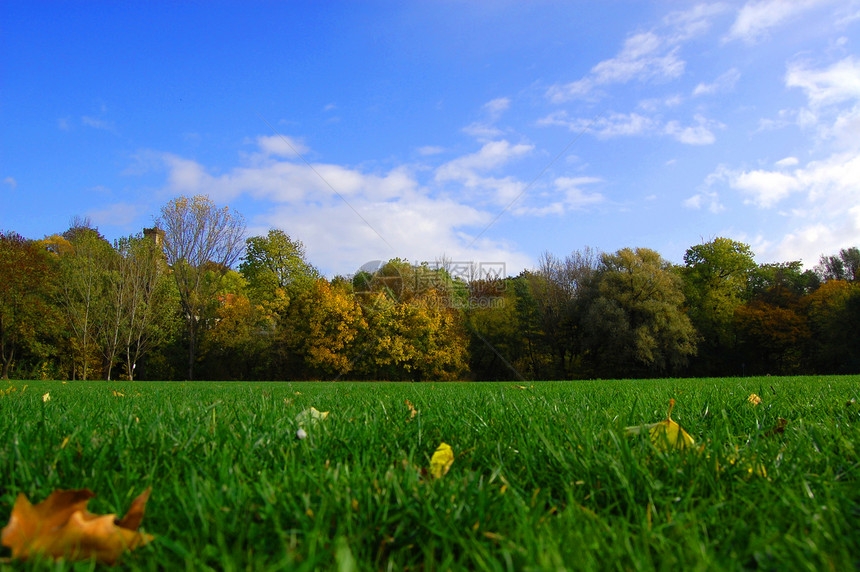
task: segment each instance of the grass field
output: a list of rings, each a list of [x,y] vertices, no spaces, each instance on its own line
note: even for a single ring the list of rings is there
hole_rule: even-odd
[[[19,491],[36,503],[58,488],[89,488],[98,495],[88,506],[93,513],[125,512],[131,500],[148,486],[154,488],[142,526],[156,541],[125,556],[118,569],[257,570],[714,570],[849,570],[860,566],[860,376],[834,377],[655,380],[471,384],[280,383],[2,382],[0,400],[0,526],[5,525]],[[662,451],[643,435],[626,436],[624,427],[664,420],[670,398],[677,400],[672,416],[704,450]],[[456,458],[447,475],[434,480],[420,473],[442,441],[451,445]],[[307,427],[308,438],[298,440],[296,414],[311,406],[331,413],[325,421]],[[9,549],[1,548],[0,567],[18,570],[49,568],[42,562],[9,562]],[[50,569],[96,569],[94,562],[51,565]],[[780,417],[789,420],[783,433],[772,432]],[[746,401],[751,392],[763,398],[757,407]],[[406,399],[419,411],[412,418]]]

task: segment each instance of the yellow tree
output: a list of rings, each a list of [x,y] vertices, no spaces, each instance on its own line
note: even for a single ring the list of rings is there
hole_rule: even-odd
[[[193,379],[198,339],[206,321],[205,312],[219,286],[219,281],[213,277],[223,276],[238,259],[244,247],[245,226],[244,217],[226,206],[219,208],[208,196],[199,195],[192,197],[181,196],[172,200],[161,209],[161,215],[156,221],[156,227],[164,231],[163,240],[164,252],[177,286],[179,297],[185,320],[188,339],[188,379]]]

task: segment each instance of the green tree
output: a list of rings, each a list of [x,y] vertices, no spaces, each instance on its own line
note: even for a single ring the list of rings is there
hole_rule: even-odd
[[[77,222],[61,237],[52,237],[47,241],[50,248],[59,254],[59,300],[65,316],[70,335],[69,341],[72,354],[72,379],[76,378],[79,372],[83,381],[93,376],[93,368],[98,375],[102,369],[99,334],[109,321],[109,304],[105,296],[109,269],[116,254],[110,244],[94,229]]]
[[[749,245],[726,238],[718,237],[712,241],[691,247],[686,252],[684,258],[685,266],[679,270],[683,279],[689,317],[701,336],[695,367],[696,373],[708,375],[722,375],[739,372],[740,364],[736,361],[734,319],[735,309],[746,301],[748,294],[748,284],[752,271],[757,268]]]
[[[56,285],[56,270],[43,246],[37,242],[28,240],[13,232],[0,232],[0,310],[0,356],[2,363],[1,379],[8,379],[11,365],[16,358],[28,354],[45,358],[51,351],[51,336],[56,325],[56,313],[51,301]]]
[[[212,308],[212,299],[219,286],[219,280],[238,259],[242,252],[244,242],[245,226],[244,217],[227,207],[218,208],[208,196],[199,195],[192,197],[178,196],[162,208],[160,217],[156,221],[156,226],[164,231],[164,252],[176,283],[185,322],[188,346],[187,376],[189,380],[193,379],[199,336],[208,319],[206,312],[208,308]]]
[[[832,280],[838,280],[854,282],[860,282],[860,249],[855,247],[845,249],[841,249],[838,255],[822,256],[816,270],[821,279],[825,281]]]
[[[271,298],[277,289],[294,292],[309,288],[322,274],[306,260],[306,249],[301,241],[293,239],[280,229],[271,229],[265,237],[259,236],[251,237],[246,240],[245,252],[239,269],[248,281],[252,290],[256,291],[259,298]]]
[[[168,341],[176,331],[175,317],[178,313],[179,302],[175,284],[168,273],[161,246],[153,239],[138,235],[119,239],[115,245],[119,258],[117,271],[119,275],[119,286],[114,298],[119,304],[120,310],[117,331],[127,378],[133,381],[138,363],[150,352]]]
[[[681,279],[669,263],[653,250],[642,248],[624,248],[613,254],[603,254],[594,292],[583,319],[584,341],[588,353],[587,358],[597,375],[661,375],[678,371],[696,351],[696,332],[683,308],[684,300]]]

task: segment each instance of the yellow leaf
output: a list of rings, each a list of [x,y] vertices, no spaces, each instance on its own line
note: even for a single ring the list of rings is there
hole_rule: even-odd
[[[45,393],[42,397],[42,401],[45,402],[49,401],[51,398],[49,393]]]
[[[670,399],[669,409],[667,413],[667,419],[651,428],[649,432],[652,443],[658,448],[664,450],[671,448],[683,449],[686,447],[695,445],[694,439],[670,417],[675,404],[675,399]]]
[[[438,447],[431,458],[430,469],[430,473],[434,478],[438,478],[446,474],[449,470],[454,461],[454,455],[451,446],[443,442]]]
[[[315,423],[325,420],[329,416],[329,411],[322,412],[313,407],[304,410],[296,416],[296,420],[300,427],[304,425]]]
[[[18,495],[9,522],[0,534],[2,544],[12,549],[12,558],[25,559],[37,553],[57,558],[64,557],[71,560],[87,560],[94,557],[100,563],[113,565],[125,550],[132,550],[151,541],[155,537],[137,531],[143,517],[146,503],[151,492],[150,487],[132,502],[131,508],[123,519],[118,521],[115,514],[95,515],[87,511],[86,506],[89,500],[96,495],[87,489],[54,491],[48,498],[33,506],[22,492]]]
[[[747,401],[754,406],[756,406],[762,403],[762,400],[757,394],[753,393],[748,397]]]

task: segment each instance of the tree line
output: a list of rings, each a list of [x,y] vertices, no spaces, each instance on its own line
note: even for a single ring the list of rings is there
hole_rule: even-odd
[[[109,243],[86,219],[75,218],[67,231],[40,239],[27,239],[12,231],[0,232],[0,350],[3,378],[86,379],[192,379],[267,380],[330,379],[411,381],[440,380],[510,380],[860,372],[860,251],[855,246],[821,258],[814,270],[804,270],[800,261],[758,265],[748,244],[721,237],[687,248],[682,266],[670,263],[650,248],[624,248],[610,254],[585,247],[562,257],[545,252],[536,268],[509,277],[443,259],[417,265],[398,258],[364,267],[353,275],[326,279],[307,259],[304,245],[278,228],[248,239],[242,215],[203,196],[175,198],[162,208],[153,229]]]

